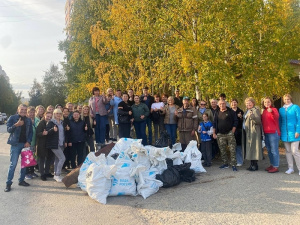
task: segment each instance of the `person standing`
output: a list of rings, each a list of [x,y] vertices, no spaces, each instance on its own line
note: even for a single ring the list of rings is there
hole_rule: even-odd
[[[66,104],[66,106],[69,110],[69,120],[71,120],[73,116],[74,107],[73,103],[69,102]]]
[[[39,170],[41,176],[41,180],[46,182],[47,178],[53,178],[53,176],[50,172],[50,167],[53,157],[53,152],[46,148],[46,143],[48,132],[47,130],[46,132],[46,124],[50,121],[52,117],[52,113],[47,111],[44,115],[44,117],[39,123],[36,129],[36,144],[38,160]]]
[[[89,111],[90,111],[88,106],[86,105],[84,105],[82,109],[82,120],[83,120],[86,125],[87,123],[88,130],[86,132],[86,142],[89,147],[89,151],[88,152],[88,147],[85,148],[87,148],[87,153],[90,152],[95,152],[94,137],[93,139],[94,134],[93,127],[93,118],[89,115]]]
[[[118,118],[119,126],[118,124],[119,132],[119,138],[130,138],[131,123],[132,115],[132,110],[128,100],[129,99],[129,95],[127,93],[123,93],[122,98],[123,102],[122,100],[118,105]]]
[[[65,143],[67,143],[68,144],[64,146],[64,152],[63,150],[66,159],[64,163],[63,168],[68,169],[72,168],[71,167],[72,150],[70,141],[70,124],[69,113],[69,109],[65,107],[63,109],[63,125],[65,129]],[[73,169],[75,169],[74,167]]]
[[[243,118],[244,112],[238,106],[238,100],[236,99],[232,99],[230,105],[231,103],[231,108],[236,114],[238,120],[238,124],[235,133],[234,132],[236,143],[236,154],[237,166],[239,167],[243,165],[243,160],[242,143],[242,136]]]
[[[215,117],[216,112],[220,109],[219,108],[217,104],[219,102],[215,99],[211,99],[210,102],[211,106],[210,109],[213,115],[213,120],[210,122],[213,122]],[[218,140],[213,138],[212,141],[212,159],[214,159],[215,158],[218,153],[219,155],[219,149],[217,141]]]
[[[164,129],[164,116],[162,115],[162,111],[164,107],[164,104],[161,100],[159,95],[154,95],[154,99],[155,101],[151,106],[151,114],[153,122],[154,128],[154,132],[155,142],[158,140],[159,136],[159,135]]]
[[[117,90],[115,96],[114,95],[110,101],[110,104],[113,108],[113,114],[114,120],[112,126],[113,133],[113,137],[112,141],[117,141],[118,131],[118,123],[119,125],[118,118],[118,105],[122,100],[121,95],[122,97],[122,93],[121,90]]]
[[[135,104],[130,108],[132,108],[133,122],[134,128],[135,126],[136,135],[137,139],[142,139],[142,143],[143,145],[147,145],[147,140],[146,129],[147,119],[150,113],[148,106],[145,104],[140,102],[140,97],[137,95],[136,94],[134,98]]]
[[[176,89],[175,91],[174,104],[178,106],[180,109],[183,105],[183,97],[180,96],[180,94],[179,89]]]
[[[247,169],[250,171],[254,171],[258,170],[258,160],[262,160],[263,156],[262,149],[262,142],[261,137],[262,133],[261,120],[261,114],[259,108],[255,107],[255,101],[253,98],[249,97],[245,99],[246,111],[244,115],[243,125],[242,142],[242,148],[244,153],[245,151],[245,159],[250,160],[251,160],[251,163],[249,168]]]
[[[179,108],[178,106],[174,104],[174,99],[171,95],[169,98],[168,96],[168,103],[163,110],[163,114],[165,115],[164,120],[165,127],[171,139],[172,145],[174,145],[176,141],[177,123],[177,119],[175,113]]]
[[[62,116],[62,111],[59,109],[55,109],[53,113],[53,119],[52,119],[48,122],[46,127],[46,131],[48,131],[47,136],[46,144],[46,148],[51,149],[55,156],[54,167],[54,179],[58,182],[62,182],[62,178],[61,174],[62,168],[66,159],[63,152],[65,145],[66,147],[65,138],[65,130],[63,125]]]
[[[185,149],[191,140],[196,140],[195,130],[196,131],[197,131],[198,125],[197,111],[190,105],[189,97],[184,97],[183,100],[183,106],[177,111],[175,111],[175,115],[177,116],[178,120],[177,127],[178,125],[179,135],[179,140],[182,146],[182,150],[186,150]]]
[[[96,142],[99,147],[105,145],[106,124],[108,123],[107,112],[105,105],[108,101],[107,97],[104,95],[100,95],[100,91],[98,87],[94,87],[92,91],[93,97],[90,98],[89,101],[90,114],[93,119],[96,120],[96,124],[95,131]]]
[[[131,107],[134,103],[134,93],[133,89],[128,89],[128,91],[127,92],[129,97],[128,102]]]
[[[203,120],[199,125],[198,132],[200,133],[201,143],[201,152],[203,155],[204,162],[204,166],[210,167],[211,165],[212,153],[212,149],[211,140],[212,140],[211,136],[213,133],[213,126],[212,122],[207,119],[209,118],[207,113],[203,113]]]
[[[151,105],[154,103],[154,99],[149,93],[149,89],[148,87],[144,87],[143,90],[143,95],[140,96],[140,102],[146,104],[150,112],[151,109]],[[151,145],[152,145],[152,120],[151,115],[150,115],[146,117],[146,124],[148,128],[148,144]]]
[[[37,119],[41,120],[43,117],[45,112],[45,108],[41,105],[37,105],[39,106],[36,106],[35,111],[35,115]]]
[[[10,116],[7,122],[7,130],[10,134],[7,143],[11,145],[10,154],[10,164],[6,184],[5,192],[10,192],[11,190],[12,181],[14,176],[15,169],[17,165],[19,157],[23,148],[29,148],[32,140],[32,136],[33,134],[31,120],[26,117],[27,110],[27,106],[21,103],[18,107],[17,114]],[[19,182],[19,186],[31,186],[26,182],[24,181],[26,172],[26,168],[21,168]]]
[[[273,100],[269,97],[265,97],[262,102],[263,113],[261,118],[262,122],[262,128],[263,128],[266,147],[268,151],[268,154],[270,162],[270,166],[268,168],[264,169],[270,173],[280,172],[279,171],[278,169],[279,165],[279,143],[281,132],[280,134],[279,123],[279,115],[278,110],[274,107],[273,102]]]
[[[288,164],[288,170],[284,173],[289,174],[294,173],[293,156],[300,175],[300,153],[299,149],[300,135],[300,107],[292,103],[292,97],[289,93],[283,96],[283,100],[284,104],[282,108],[279,109],[279,122],[281,130],[281,140],[283,141],[286,151],[286,156]]]
[[[226,102],[224,100],[220,100],[218,104],[219,104],[219,106],[220,110],[216,112],[213,125],[213,139],[217,139],[220,150],[221,156],[223,163],[219,168],[224,169],[228,168],[228,158],[226,150],[228,146],[230,153],[231,163],[232,169],[233,171],[237,171],[236,164],[236,142],[234,134],[235,133],[238,122],[235,112],[226,106]]]

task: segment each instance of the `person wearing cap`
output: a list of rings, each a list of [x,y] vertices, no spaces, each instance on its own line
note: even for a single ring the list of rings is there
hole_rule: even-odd
[[[146,104],[150,112],[151,109],[151,106],[154,102],[154,97],[149,94],[149,89],[148,87],[144,87],[143,89],[143,93],[140,97],[140,102]],[[151,145],[152,145],[152,120],[151,116],[147,116],[146,120],[146,124],[148,128],[148,144]]]
[[[182,150],[184,150],[191,140],[196,140],[195,130],[196,131],[198,127],[198,121],[197,112],[190,104],[189,97],[184,96],[186,97],[183,97],[183,106],[177,111],[175,111],[175,114],[178,119],[179,140],[182,146]]]
[[[181,108],[183,105],[182,101],[183,103],[183,97],[180,96],[179,89],[176,89],[175,94],[174,101],[175,105],[176,105]]]

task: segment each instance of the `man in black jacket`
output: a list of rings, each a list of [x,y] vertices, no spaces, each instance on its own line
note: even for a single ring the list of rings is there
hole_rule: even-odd
[[[150,112],[151,109],[151,106],[154,102],[154,97],[149,94],[149,89],[148,87],[144,87],[143,89],[143,93],[140,97],[140,102],[145,103],[148,107]],[[152,119],[150,115],[146,120],[146,124],[148,128],[148,144],[151,145],[152,145]]]
[[[213,139],[217,139],[220,150],[221,156],[223,163],[224,164],[218,168],[223,169],[228,168],[228,157],[226,153],[226,149],[228,145],[228,147],[230,151],[231,161],[231,163],[233,171],[237,171],[236,164],[236,154],[235,150],[236,146],[236,142],[234,134],[237,126],[238,125],[238,121],[235,112],[226,106],[226,102],[224,100],[220,100],[218,104],[219,104],[220,109],[215,113],[215,116],[213,126]]]

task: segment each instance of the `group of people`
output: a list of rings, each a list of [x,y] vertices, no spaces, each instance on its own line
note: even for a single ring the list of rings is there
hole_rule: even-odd
[[[284,142],[289,168],[285,173],[290,174],[294,172],[293,165],[293,156],[300,171],[300,154],[298,150],[300,138],[300,110],[299,106],[292,104],[292,97],[288,94],[283,97],[285,105],[278,111],[274,107],[272,98],[264,98],[262,106],[262,115],[259,108],[255,106],[254,98],[247,98],[245,102],[246,108],[245,112],[238,107],[238,100],[233,98],[230,104],[226,101],[226,95],[221,93],[219,100],[210,99],[210,108],[205,100],[198,102],[197,98],[181,97],[177,89],[174,96],[162,95],[150,95],[147,87],[143,88],[143,95],[134,95],[132,88],[123,93],[119,89],[114,93],[113,89],[109,88],[106,94],[100,94],[99,87],[94,87],[92,91],[93,96],[89,100],[87,105],[79,105],[75,107],[71,102],[67,103],[65,107],[61,105],[49,106],[45,109],[43,106],[31,107],[23,104],[19,105],[17,113],[9,118],[7,122],[7,130],[10,134],[8,142],[11,146],[10,163],[5,191],[10,191],[17,162],[23,148],[30,148],[36,152],[40,177],[44,182],[51,177],[58,182],[62,181],[62,169],[74,169],[83,162],[88,152],[102,147],[106,144],[119,138],[133,138],[142,139],[142,145],[152,145],[152,128],[154,128],[154,138],[156,143],[162,132],[167,132],[170,138],[171,144],[175,144],[178,135],[183,151],[191,140],[198,140],[199,148],[203,155],[204,166],[210,167],[212,160],[219,151],[223,162],[220,169],[229,168],[227,152],[229,148],[232,170],[237,172],[237,167],[243,164],[244,159],[250,160],[251,164],[247,170],[254,171],[258,170],[258,160],[262,160],[262,135],[264,137],[270,160],[270,165],[266,170],[271,173],[278,172],[279,162],[279,153],[278,146],[280,138]],[[25,179],[31,179],[38,176],[34,171],[35,167],[28,167],[20,170],[19,186],[29,186]],[[54,162],[54,175],[50,173],[50,167]]]

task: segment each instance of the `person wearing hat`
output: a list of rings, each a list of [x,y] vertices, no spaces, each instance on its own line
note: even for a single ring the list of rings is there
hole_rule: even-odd
[[[175,111],[175,115],[177,116],[178,120],[179,140],[182,146],[182,150],[184,150],[187,146],[191,140],[196,140],[195,130],[196,131],[198,127],[198,121],[197,112],[190,104],[189,97],[184,96],[186,97],[183,97],[183,106],[177,111]]]
[[[147,86],[143,88],[143,93],[140,97],[140,102],[146,104],[150,112],[151,109],[151,106],[154,102],[154,97],[149,94],[149,89]],[[148,128],[148,144],[151,145],[152,145],[152,120],[151,116],[148,116],[146,119],[146,124]]]
[[[175,94],[174,101],[175,105],[179,106],[177,107],[182,107],[183,105],[182,101],[183,103],[183,97],[180,96],[179,89],[176,89]]]

